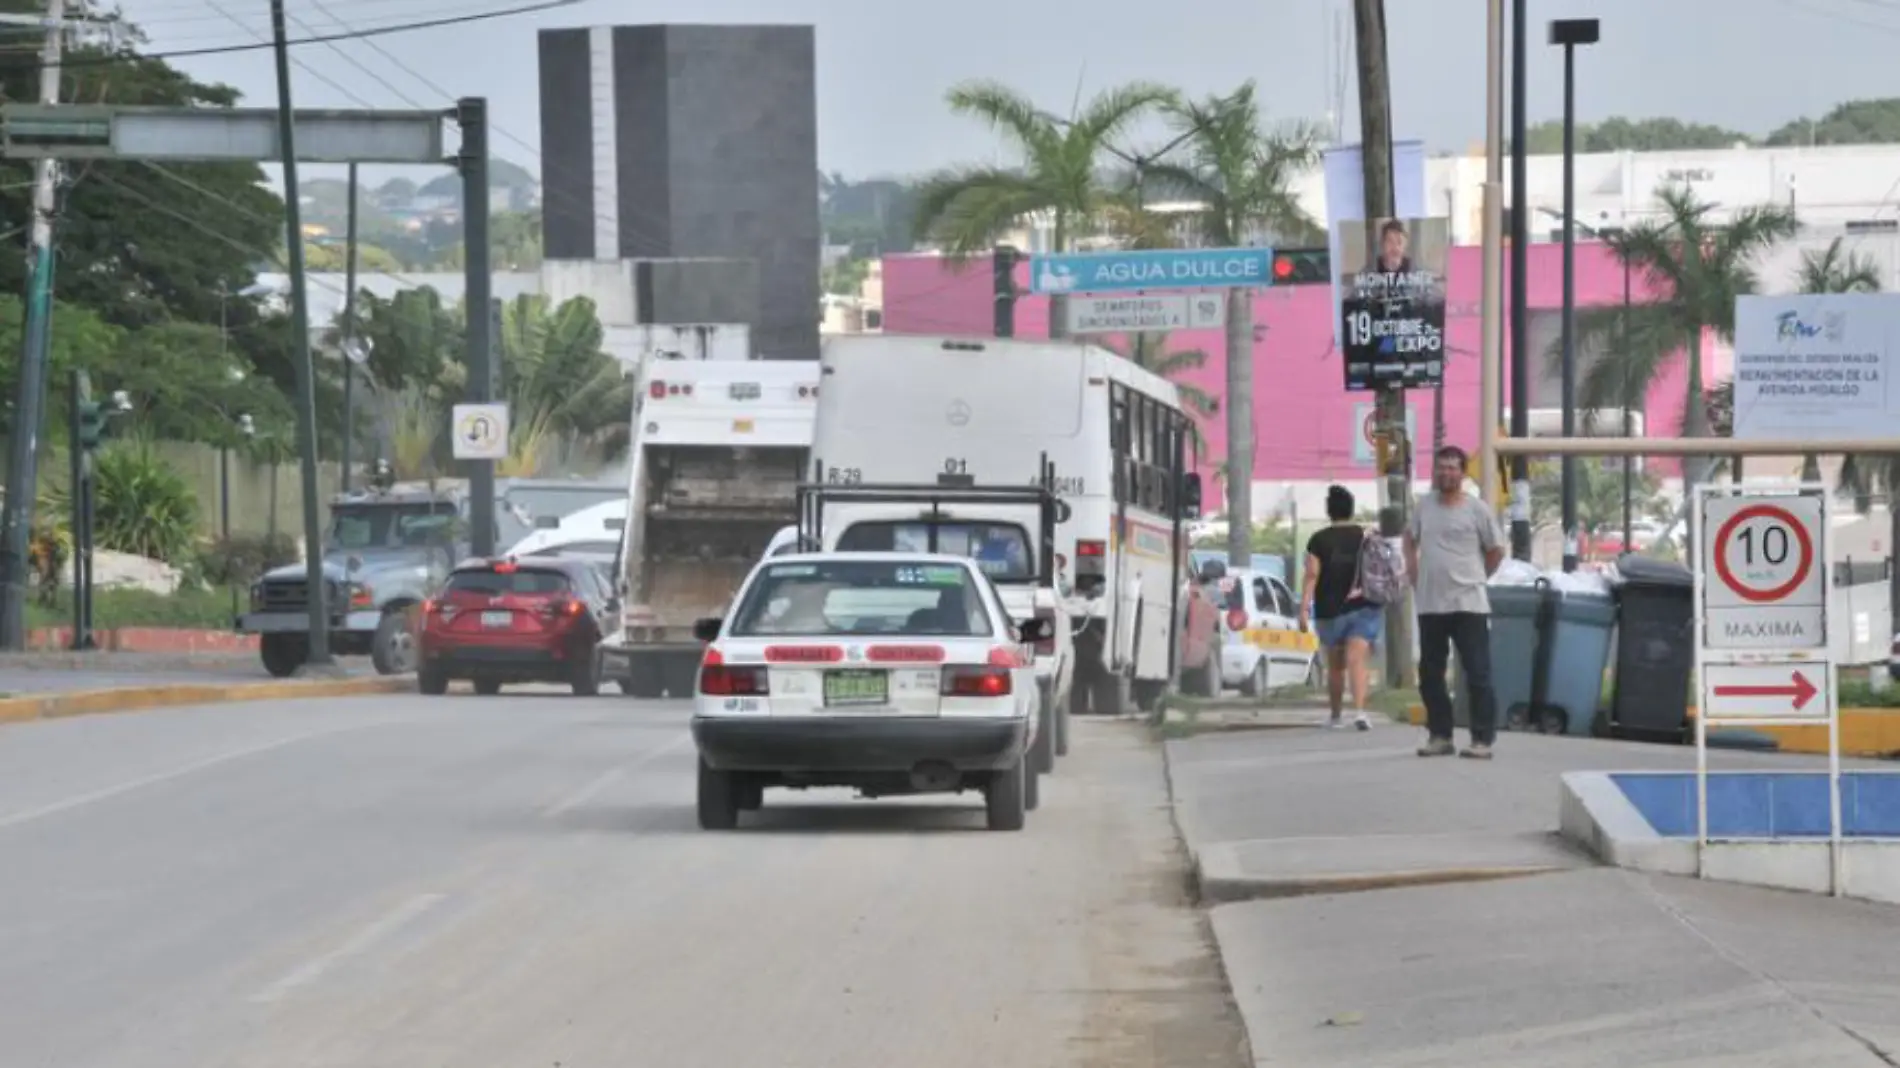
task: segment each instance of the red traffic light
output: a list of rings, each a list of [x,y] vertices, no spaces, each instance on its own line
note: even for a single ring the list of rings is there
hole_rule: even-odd
[[[1272,265],[1273,274],[1276,280],[1287,280],[1294,274],[1295,268],[1290,258],[1285,256],[1276,256]]]

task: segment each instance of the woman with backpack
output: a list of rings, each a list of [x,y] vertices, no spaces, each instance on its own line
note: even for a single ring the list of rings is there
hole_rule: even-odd
[[[1310,537],[1306,550],[1304,585],[1298,620],[1302,632],[1308,628],[1309,614],[1327,661],[1331,729],[1343,727],[1343,698],[1349,685],[1357,730],[1368,731],[1372,725],[1366,711],[1370,650],[1383,631],[1383,604],[1403,581],[1396,554],[1384,538],[1354,523],[1355,503],[1352,493],[1339,484],[1328,488],[1326,508],[1331,525]]]

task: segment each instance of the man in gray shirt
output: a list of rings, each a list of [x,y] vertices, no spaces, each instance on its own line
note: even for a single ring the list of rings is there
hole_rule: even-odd
[[[1419,689],[1426,710],[1428,741],[1417,751],[1421,757],[1452,754],[1453,706],[1446,679],[1450,650],[1454,644],[1471,697],[1470,724],[1471,743],[1460,755],[1475,759],[1490,759],[1497,719],[1489,655],[1489,601],[1485,584],[1503,560],[1500,530],[1488,505],[1464,492],[1468,456],[1457,446],[1445,446],[1434,455],[1433,492],[1417,500],[1405,539],[1407,573],[1413,577],[1420,646]]]

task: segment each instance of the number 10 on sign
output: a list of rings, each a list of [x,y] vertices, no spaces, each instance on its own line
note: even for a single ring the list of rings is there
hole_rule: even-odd
[[[1705,646],[1709,648],[1751,649],[1808,649],[1826,646],[1827,573],[1824,499],[1809,495],[1756,493],[1737,495],[1710,494],[1704,498],[1700,542],[1705,614]]]

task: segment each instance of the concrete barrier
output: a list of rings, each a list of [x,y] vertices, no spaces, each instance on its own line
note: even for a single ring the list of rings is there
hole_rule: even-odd
[[[1720,837],[1704,846],[1702,870],[1708,879],[1813,893],[1829,893],[1833,883],[1826,772],[1711,772],[1708,803],[1711,835]],[[1606,863],[1634,870],[1694,877],[1698,869],[1694,774],[1681,772],[1572,772],[1562,775],[1560,791],[1560,833]],[[1854,770],[1842,772],[1842,895],[1900,905],[1900,772]]]
[[[219,684],[183,683],[58,692],[0,698],[0,724],[203,704],[406,693],[416,692],[413,676],[377,676],[358,678],[266,681],[253,683]]]

